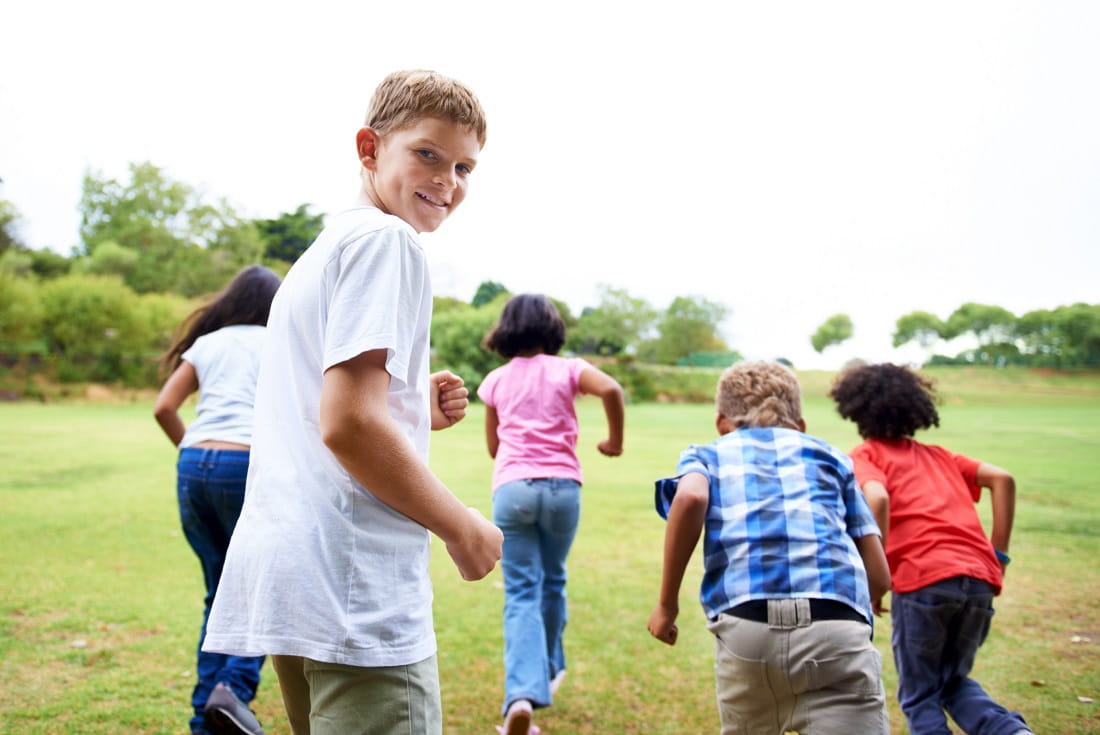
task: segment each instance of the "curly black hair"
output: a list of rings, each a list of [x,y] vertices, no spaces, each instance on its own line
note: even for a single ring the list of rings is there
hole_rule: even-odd
[[[518,354],[536,351],[551,355],[557,354],[565,343],[565,324],[557,309],[549,298],[541,294],[521,294],[511,298],[506,304],[496,325],[483,340],[483,347],[510,359]]]
[[[937,398],[932,380],[906,367],[887,363],[856,366],[845,370],[837,378],[829,393],[842,417],[856,423],[860,435],[865,439],[894,439],[911,437],[917,430],[939,426],[939,419],[935,404]]]

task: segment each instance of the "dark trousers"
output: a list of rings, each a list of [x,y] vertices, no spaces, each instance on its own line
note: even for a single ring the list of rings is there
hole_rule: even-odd
[[[892,594],[892,648],[899,680],[898,697],[901,708],[907,719],[911,735],[950,735],[945,710],[967,735],[1012,735],[1027,727],[1021,715],[1007,710],[992,699],[975,680],[969,677],[978,649],[988,634],[993,616],[993,587],[981,580],[961,576],[943,580],[911,592]]]

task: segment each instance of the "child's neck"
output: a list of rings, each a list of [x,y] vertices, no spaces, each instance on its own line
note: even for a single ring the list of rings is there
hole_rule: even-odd
[[[515,357],[522,357],[527,358],[536,356],[544,353],[543,349],[537,348],[532,348],[532,349],[520,351],[516,353]]]

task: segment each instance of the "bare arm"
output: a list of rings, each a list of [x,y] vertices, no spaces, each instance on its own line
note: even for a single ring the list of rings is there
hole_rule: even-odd
[[[706,476],[693,472],[680,478],[676,493],[670,508],[665,537],[662,579],[658,603],[651,614],[647,627],[652,636],[670,645],[675,645],[678,629],[675,623],[679,610],[678,602],[680,589],[685,571],[703,530],[709,499],[709,482]]]
[[[858,551],[864,564],[867,574],[873,613],[879,616],[884,610],[880,600],[891,588],[891,579],[888,564],[880,538],[876,535],[871,534],[854,539]]]
[[[615,380],[605,373],[593,367],[587,367],[581,373],[579,379],[579,387],[585,393],[598,396],[602,400],[608,423],[608,437],[598,443],[598,449],[602,454],[613,457],[621,455],[623,450],[624,408],[624,401],[622,388]]]
[[[1014,520],[1015,502],[1015,479],[1010,473],[996,466],[982,462],[978,468],[977,481],[980,486],[989,488],[991,494],[993,526],[990,540],[995,549],[1007,555]]]
[[[464,579],[480,579],[491,571],[500,557],[503,537],[499,529],[473,509],[468,509],[449,491],[420,458],[388,411],[386,400],[390,377],[385,368],[385,350],[374,350],[332,367],[324,373],[320,405],[320,428],[324,442],[348,472],[382,502],[424,526],[442,540]]]
[[[154,416],[157,422],[174,446],[178,446],[185,433],[185,426],[179,414],[179,408],[190,395],[200,388],[193,365],[186,361],[181,361],[179,365],[168,378],[157,397],[154,407]]]
[[[499,446],[499,437],[497,432],[499,424],[499,419],[495,408],[490,406],[486,405],[485,412],[485,425],[486,439],[489,455],[495,459]]]
[[[884,548],[886,547],[889,524],[889,495],[883,484],[877,481],[868,481],[860,487],[881,532],[881,543]]]

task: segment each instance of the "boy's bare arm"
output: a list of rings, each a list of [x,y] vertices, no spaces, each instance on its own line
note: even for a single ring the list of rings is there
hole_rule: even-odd
[[[607,456],[618,456],[622,454],[623,446],[624,414],[625,413],[623,392],[619,383],[605,373],[593,367],[583,369],[579,377],[579,387],[585,393],[598,396],[602,400],[608,423],[608,437],[598,443],[598,451]]]
[[[877,481],[869,481],[861,485],[861,489],[871,511],[881,532],[881,544],[885,548],[887,541],[887,535],[889,528],[889,495],[883,484]]]
[[[693,471],[680,478],[675,496],[669,511],[665,537],[662,579],[659,600],[649,619],[647,628],[654,637],[670,645],[675,645],[678,632],[675,622],[679,611],[679,594],[684,574],[696,547],[704,525],[709,501],[709,481],[706,476]]]
[[[879,615],[885,610],[882,606],[881,598],[891,589],[891,579],[888,564],[881,540],[878,535],[870,534],[854,539],[858,551],[864,564],[868,579],[869,590],[874,614]]]
[[[995,549],[1007,555],[1014,520],[1015,500],[1015,478],[1008,472],[996,466],[982,462],[977,470],[977,481],[980,486],[989,488],[991,494],[993,526],[990,540]]]
[[[389,413],[386,400],[390,377],[385,368],[385,350],[374,350],[327,369],[323,378],[319,418],[323,441],[350,474],[384,503],[424,526],[442,540],[464,579],[480,579],[490,572],[500,558],[503,538],[501,531],[474,509],[465,507],[422,461]]]

